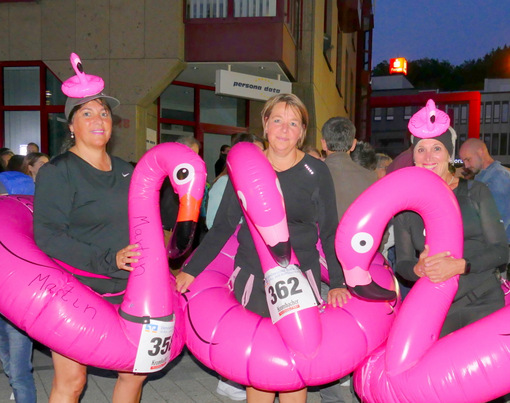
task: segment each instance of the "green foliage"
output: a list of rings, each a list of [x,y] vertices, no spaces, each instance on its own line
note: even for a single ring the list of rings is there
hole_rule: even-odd
[[[494,49],[483,57],[476,60],[467,60],[458,66],[454,66],[449,62],[444,60],[430,59],[426,58],[413,61],[408,61],[408,73],[407,78],[417,89],[424,90],[438,89],[442,91],[453,91],[482,90],[484,85],[484,78],[510,78],[510,47],[505,46],[501,48]],[[389,74],[389,65],[388,61],[384,61],[375,66],[372,72],[372,76],[381,76]]]

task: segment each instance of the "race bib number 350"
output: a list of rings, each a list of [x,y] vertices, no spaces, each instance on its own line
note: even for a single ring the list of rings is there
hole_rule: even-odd
[[[317,305],[315,297],[311,287],[308,281],[298,267],[294,265],[290,265],[286,268],[278,267],[268,270],[265,274],[265,289],[267,302],[271,318],[273,323],[292,313],[296,313],[303,309],[309,308]]]
[[[175,322],[161,321],[151,319],[149,324],[143,324],[133,372],[149,373],[158,371],[166,366],[170,357],[170,349]]]

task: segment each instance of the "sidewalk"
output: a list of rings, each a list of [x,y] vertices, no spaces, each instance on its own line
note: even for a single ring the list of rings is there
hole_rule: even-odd
[[[234,401],[216,394],[218,379],[215,373],[202,365],[186,350],[163,370],[150,376],[143,390],[142,403],[150,403],[165,402],[172,403],[230,403]],[[107,403],[111,401],[111,395],[116,378],[116,372],[90,368],[89,373],[87,387],[81,400],[82,403]],[[38,399],[39,403],[47,403],[53,375],[53,368],[49,350],[39,345],[34,350],[33,365]],[[11,392],[8,380],[0,366],[0,403],[14,403],[9,399]],[[308,395],[307,403],[320,403],[320,395],[315,387]]]

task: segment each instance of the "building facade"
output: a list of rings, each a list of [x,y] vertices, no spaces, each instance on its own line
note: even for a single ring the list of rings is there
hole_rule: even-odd
[[[61,82],[74,75],[69,60],[72,51],[80,55],[86,73],[103,77],[106,85],[105,92],[119,99],[122,105],[114,112],[114,133],[110,151],[126,160],[137,161],[149,146],[185,135],[193,135],[203,144],[202,152],[208,166],[217,158],[221,144],[229,144],[232,133],[249,131],[262,135],[260,113],[264,99],[216,94],[216,70],[230,71],[268,80],[291,83],[292,92],[301,97],[310,111],[311,119],[307,143],[319,145],[321,125],[331,116],[348,116],[357,123],[360,139],[367,136],[365,128],[369,117],[369,80],[371,65],[371,36],[373,21],[371,0],[321,0],[312,2],[296,0],[91,0],[85,3],[75,0],[0,1],[0,79],[3,85],[0,106],[1,144],[21,154],[23,145],[31,141],[41,144],[42,151],[55,155],[68,131],[62,110],[65,99],[60,89]]]
[[[427,99],[434,99],[439,106],[449,114],[452,127],[457,131],[457,149],[469,137],[478,137],[485,142],[491,155],[506,165],[510,165],[510,123],[509,114],[510,92],[510,79],[485,79],[483,91],[462,92],[456,93],[440,92],[436,90],[426,91],[417,91],[403,75],[374,77],[372,82],[371,141],[378,151],[388,153],[392,158],[409,146],[409,133],[407,127],[410,117],[419,109],[425,105]],[[384,98],[384,102],[378,101]]]

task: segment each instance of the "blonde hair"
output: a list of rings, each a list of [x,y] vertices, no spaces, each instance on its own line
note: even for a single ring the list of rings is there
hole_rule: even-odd
[[[303,133],[297,144],[299,149],[303,144],[306,136],[306,132],[309,122],[309,117],[307,109],[303,102],[296,95],[292,94],[279,94],[267,100],[262,110],[261,114],[262,120],[262,124],[263,128],[264,128],[267,120],[271,114],[275,106],[279,103],[285,103],[286,106],[289,107],[300,116],[303,127],[304,125]],[[267,134],[264,129],[264,134],[263,136],[264,140],[267,140]]]

